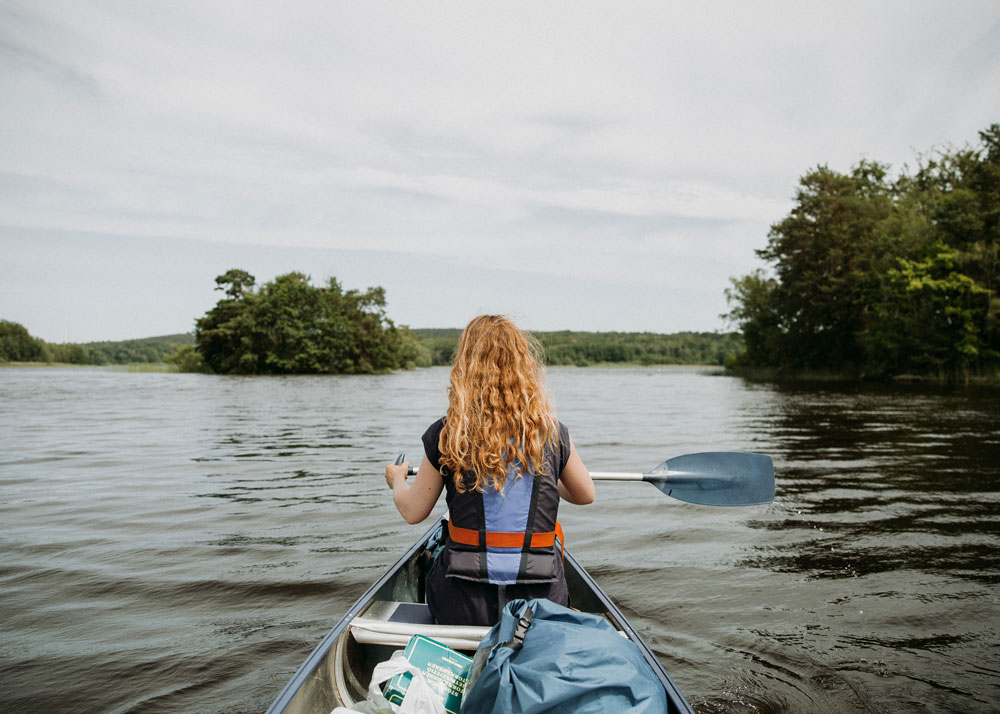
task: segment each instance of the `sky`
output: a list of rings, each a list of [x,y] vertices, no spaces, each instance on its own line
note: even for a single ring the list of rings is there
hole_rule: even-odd
[[[820,164],[844,172],[864,158],[888,163],[898,171],[937,150],[977,143],[977,133],[1000,119],[1000,4],[993,0],[602,2],[439,1],[431,2],[197,0],[0,2],[0,316],[51,342],[114,340],[186,332],[221,296],[213,279],[233,267],[248,270],[261,283],[292,270],[307,273],[317,284],[335,276],[345,288],[385,287],[390,318],[411,327],[460,327],[479,312],[506,313],[528,330],[722,331],[729,280],[764,266],[753,251],[766,245],[769,226],[791,210],[799,177]]]

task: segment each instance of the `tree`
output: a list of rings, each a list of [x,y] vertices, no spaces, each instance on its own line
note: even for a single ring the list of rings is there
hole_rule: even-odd
[[[48,361],[44,342],[31,336],[28,330],[22,325],[13,321],[0,320],[0,361]]]
[[[955,265],[960,272],[972,278],[985,291],[978,295],[983,304],[978,327],[986,347],[983,356],[989,358],[1000,350],[1000,301],[997,297],[998,273],[1000,266],[1000,124],[994,124],[979,133],[981,147],[967,148],[951,153],[943,153],[922,165],[916,179],[937,198],[928,208],[941,241],[954,250]]]
[[[216,290],[224,290],[227,296],[235,300],[242,298],[248,291],[251,291],[256,282],[254,277],[246,271],[238,269],[231,269],[224,274],[216,277],[215,281],[217,284]]]
[[[778,284],[776,280],[765,276],[764,271],[758,270],[739,279],[731,279],[732,287],[726,290],[726,298],[732,309],[724,317],[739,328],[743,338],[744,350],[731,361],[735,364],[741,363],[748,366],[771,366],[782,362],[787,336],[774,294]]]
[[[227,284],[231,286],[226,292],[227,298],[222,299],[202,317],[196,321],[195,338],[197,349],[206,364],[212,371],[220,373],[254,373],[258,371],[258,358],[253,341],[253,321],[249,312],[256,295],[246,285],[253,285],[254,279],[243,271],[232,270],[215,279],[221,290]],[[236,272],[248,277],[247,281],[231,280]]]
[[[888,217],[891,209],[890,189],[886,183],[887,167],[863,160],[848,176],[821,166],[802,177],[794,209],[786,218],[772,226],[767,247],[756,253],[775,265],[776,280],[768,295],[780,323],[781,340],[776,347],[779,365],[787,368],[828,369],[854,365],[859,353],[856,335],[862,325],[863,311],[860,295],[864,275],[871,265],[878,225]]]
[[[180,372],[197,373],[207,372],[208,368],[200,354],[198,354],[193,344],[186,344],[182,345],[176,345],[173,352],[163,357],[163,361]]]
[[[252,341],[257,350],[258,364],[257,371],[273,373],[302,373],[335,371],[335,356],[323,343],[323,334],[330,326],[331,313],[321,291],[311,286],[306,275],[295,272],[279,276],[261,287],[250,308]]]

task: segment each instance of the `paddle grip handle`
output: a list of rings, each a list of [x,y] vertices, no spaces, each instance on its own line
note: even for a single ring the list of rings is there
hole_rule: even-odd
[[[405,453],[400,453],[395,461],[395,465],[401,465],[405,460]],[[417,473],[417,469],[411,465],[408,469],[407,474],[408,476],[412,476]]]

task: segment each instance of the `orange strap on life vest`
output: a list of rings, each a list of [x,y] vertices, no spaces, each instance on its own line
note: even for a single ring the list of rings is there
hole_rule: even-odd
[[[520,548],[524,546],[525,536],[524,532],[497,532],[487,531],[485,535],[486,547],[507,548]],[[458,527],[449,518],[448,525],[448,534],[452,541],[459,544],[470,546],[479,546],[479,531],[472,529]],[[561,525],[557,520],[554,531],[541,533],[533,533],[531,537],[530,546],[535,548],[550,547],[554,545],[556,538],[564,545],[564,539]]]

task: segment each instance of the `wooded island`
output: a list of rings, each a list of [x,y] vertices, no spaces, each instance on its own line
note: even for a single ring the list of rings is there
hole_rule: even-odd
[[[915,171],[904,170],[895,180],[889,180],[889,166],[865,159],[844,175],[822,165],[802,177],[792,212],[771,228],[767,246],[756,253],[774,267],[771,272],[760,270],[732,281],[729,318],[741,331],[745,348],[730,364],[738,369],[789,376],[828,373],[857,378],[891,378],[906,374],[931,377],[943,381],[967,381],[971,378],[996,378],[1000,367],[1000,300],[996,297],[1000,224],[1000,123],[980,133],[979,146],[939,152],[920,160]]]

